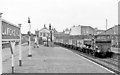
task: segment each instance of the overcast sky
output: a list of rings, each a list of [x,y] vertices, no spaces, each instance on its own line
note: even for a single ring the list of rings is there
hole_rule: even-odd
[[[31,20],[31,26],[32,24],[31,32],[32,30],[33,34],[36,29],[40,29],[44,27],[44,25],[45,23],[47,27],[49,27],[49,23],[51,23],[51,25],[59,31],[64,31],[62,30],[66,28],[70,28],[74,25],[83,25],[87,26],[98,27],[98,29],[107,29],[105,28],[106,22],[106,17],[108,20],[108,28],[109,28],[113,26],[118,24],[118,1],[120,0],[0,0],[0,12],[2,12],[3,13],[2,18],[13,23],[17,25],[17,24],[21,23],[22,25],[22,33],[27,33],[27,32],[29,29],[29,24],[27,23],[28,19],[29,16]]]

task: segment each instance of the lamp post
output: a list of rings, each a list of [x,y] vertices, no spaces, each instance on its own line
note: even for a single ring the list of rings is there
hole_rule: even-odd
[[[2,74],[2,30],[1,32],[2,26],[2,13],[0,11],[0,67],[1,71],[0,69],[0,74]]]
[[[50,31],[51,33],[51,43],[52,41],[52,30]]]
[[[29,50],[28,57],[32,57],[31,48],[31,25],[30,18],[28,17],[29,29],[29,33],[28,31],[29,37]]]
[[[52,43],[52,35],[51,24],[49,24],[50,35],[50,39]]]
[[[50,35],[50,39],[51,43],[50,43],[52,47],[52,33],[51,24],[49,24]]]
[[[22,57],[21,44],[21,24],[18,24],[20,29],[20,34],[19,35],[20,39],[19,46],[19,66],[22,66]]]

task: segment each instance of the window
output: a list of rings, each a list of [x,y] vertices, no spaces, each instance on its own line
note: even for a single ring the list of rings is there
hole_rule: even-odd
[[[42,36],[42,33],[40,33],[40,36]]]
[[[50,36],[49,32],[48,34],[48,38]]]
[[[45,37],[45,33],[43,33],[43,37]]]

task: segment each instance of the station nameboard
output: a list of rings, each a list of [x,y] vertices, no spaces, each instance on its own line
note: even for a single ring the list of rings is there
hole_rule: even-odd
[[[20,39],[19,35],[20,33],[20,28],[17,26],[2,19],[2,40],[7,40]]]

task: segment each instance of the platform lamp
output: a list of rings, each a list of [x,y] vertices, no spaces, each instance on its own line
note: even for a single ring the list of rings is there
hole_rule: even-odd
[[[19,46],[19,66],[22,66],[22,53],[21,49],[22,51],[21,46],[21,24],[18,24],[20,29],[20,34],[19,35],[20,39]]]
[[[52,43],[52,33],[51,24],[49,24],[50,35],[50,39]]]
[[[29,37],[29,50],[28,57],[32,57],[31,48],[31,22],[29,17],[28,17],[29,29],[28,33]]]

